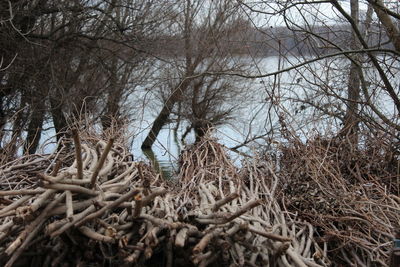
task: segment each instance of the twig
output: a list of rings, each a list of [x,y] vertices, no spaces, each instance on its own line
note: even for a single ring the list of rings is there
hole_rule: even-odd
[[[98,161],[91,178],[91,188],[94,188],[95,185],[97,180],[97,177],[104,163],[109,152],[110,151],[113,144],[114,140],[113,138],[110,138],[101,156],[99,161]]]
[[[140,216],[141,211],[142,209],[143,203],[141,194],[138,194],[134,197],[135,201],[135,206],[134,211],[132,217],[134,219],[135,219],[139,216]]]
[[[96,212],[88,216],[84,219],[77,223],[77,226],[81,226],[82,225],[86,222],[98,217],[105,213],[107,211],[111,210],[127,200],[134,197],[135,196],[141,192],[141,189],[131,189],[130,191],[113,202],[105,206]]]
[[[76,214],[72,217],[72,221],[71,219],[63,219],[66,221],[55,222],[49,225],[46,230],[47,234],[50,234],[50,237],[53,238],[61,234],[70,228],[74,226],[77,222],[83,218],[84,218],[89,214],[95,210],[95,207],[96,206],[92,205],[80,213]]]
[[[217,212],[219,208],[228,203],[239,197],[239,194],[235,192],[233,193],[232,193],[226,197],[220,200],[216,201],[212,209],[212,211]]]
[[[67,190],[66,192],[65,190],[66,196],[66,217],[69,219],[71,219],[74,213],[73,210],[73,202],[72,195],[71,191]]]
[[[198,254],[202,252],[212,239],[216,236],[221,234],[222,233],[222,229],[220,228],[216,228],[218,229],[215,229],[211,232],[205,235],[198,243],[193,249],[193,254]]]
[[[83,179],[77,180],[79,179],[69,179],[61,177],[62,178],[48,176],[43,174],[42,173],[39,177],[44,180],[50,183],[54,184],[58,183],[65,184],[84,185],[90,184],[90,179]]]
[[[50,175],[53,176],[57,176],[58,173],[62,165],[62,162],[59,160],[57,160],[55,164],[54,168]]]
[[[163,228],[167,227],[171,229],[177,229],[184,226],[184,224],[179,222],[174,222],[172,223],[166,220],[158,218],[155,217],[147,214],[142,214],[137,218],[142,219],[148,220],[152,223]]]
[[[75,153],[77,164],[77,179],[81,180],[82,178],[83,180],[83,168],[82,155],[82,151],[81,144],[78,131],[75,127],[73,130],[72,128],[72,133],[75,146]]]
[[[144,243],[142,242],[140,242],[136,244],[136,249],[132,254],[125,258],[125,262],[130,263],[136,263],[138,260],[141,253],[144,249]]]
[[[89,195],[94,196],[96,196],[100,193],[97,191],[91,190],[77,185],[65,184],[44,184],[43,187],[52,189],[57,190],[67,191],[68,190],[72,192]]]
[[[23,196],[23,197],[15,201],[1,210],[0,211],[0,216],[1,216],[7,212],[14,210],[18,207],[24,203],[32,197],[31,195],[26,195],[28,196]]]
[[[63,193],[51,202],[33,222],[28,225],[25,229],[11,245],[7,248],[6,253],[9,255],[13,254],[12,256],[6,264],[5,267],[11,267],[21,254],[29,243],[37,233],[45,221],[45,219],[48,215],[49,211],[55,207],[65,196],[65,193]]]
[[[48,189],[43,193],[36,199],[35,200],[29,207],[30,208],[30,212],[33,213],[36,211],[45,204],[45,201],[52,197],[56,192],[57,191],[52,189]]]
[[[215,214],[216,219],[208,219],[196,218],[196,221],[203,224],[224,224],[229,222],[242,215],[253,208],[257,206],[262,204],[264,202],[261,200],[252,200],[254,201],[250,201],[244,205],[238,210],[232,214],[225,216],[225,218],[218,216],[218,214]]]
[[[257,229],[252,226],[249,226],[249,231],[267,238],[275,241],[286,242],[293,240],[290,238],[285,237],[271,233],[270,233],[263,231]]]
[[[212,253],[213,252],[209,251],[205,253],[201,253],[193,255],[192,260],[193,264],[197,265],[202,261],[209,258],[212,254]]]
[[[294,261],[292,262],[295,262],[298,267],[307,267],[307,266],[302,260],[299,255],[294,252],[293,248],[289,248],[286,252],[289,257]]]
[[[97,241],[109,243],[114,243],[117,241],[112,237],[106,236],[98,233],[85,226],[82,226],[78,228],[81,233],[88,237]]]
[[[187,238],[188,228],[183,228],[177,233],[175,241],[175,246],[180,247],[184,247],[185,245],[186,240]]]
[[[167,192],[167,189],[163,188],[161,189],[159,189],[154,191],[143,199],[143,207],[147,206],[148,205],[153,201],[155,197],[163,195]]]
[[[47,190],[39,189],[23,189],[21,190],[16,190],[4,191],[0,191],[0,196],[4,196],[21,195],[34,195],[43,193]]]

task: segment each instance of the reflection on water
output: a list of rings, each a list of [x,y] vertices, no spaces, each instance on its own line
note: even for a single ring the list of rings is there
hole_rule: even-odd
[[[171,179],[173,178],[175,173],[176,173],[176,164],[177,163],[166,160],[158,160],[156,155],[153,151],[152,149],[143,149],[143,154],[150,160],[152,164],[154,169],[159,173],[160,173],[161,177],[165,179]]]
[[[177,128],[166,127],[161,130],[156,142],[154,144],[151,149],[140,149],[139,153],[138,158],[145,156],[152,164],[154,168],[163,178],[168,179],[173,179],[176,175],[178,171],[178,159],[180,155],[181,151],[182,144],[179,138],[179,134]],[[132,147],[133,152],[139,152],[134,148],[140,147],[140,145],[143,140],[143,136],[139,136]]]

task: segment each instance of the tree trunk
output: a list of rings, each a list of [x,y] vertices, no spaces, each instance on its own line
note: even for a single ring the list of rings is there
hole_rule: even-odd
[[[188,77],[193,76],[195,65],[192,61],[192,50],[193,48],[191,43],[192,33],[192,18],[191,1],[187,0],[185,8],[184,30],[185,48],[185,60],[186,72],[184,78],[174,90],[170,96],[166,101],[162,109],[157,117],[153,123],[152,127],[146,138],[142,144],[141,149],[147,149],[151,148],[163,126],[167,123],[170,114],[175,104],[175,103],[179,101],[186,90],[189,86],[191,81]]]
[[[17,144],[21,137],[22,132],[25,126],[25,123],[27,119],[27,115],[29,114],[29,110],[27,110],[27,106],[26,108],[28,98],[25,93],[24,90],[21,94],[21,97],[19,107],[15,116],[12,129],[12,136],[10,141],[5,147],[5,149],[10,157],[13,157],[17,151],[19,145]]]
[[[101,118],[102,127],[104,132],[105,131],[113,126],[118,127],[120,123],[118,122],[120,118],[120,103],[123,93],[123,87],[120,82],[121,77],[117,77],[118,69],[118,58],[113,58],[111,63],[110,76],[110,84],[109,84],[106,107],[103,115]],[[114,120],[116,120],[117,125],[113,125]]]
[[[359,66],[353,63],[351,63],[350,71],[349,75],[348,94],[347,99],[348,97],[347,108],[346,113],[344,119],[344,126],[342,130],[344,135],[351,135],[356,138],[354,141],[358,140],[357,136],[359,127],[358,126],[359,121],[358,116],[358,105],[357,101],[359,100],[360,94],[360,81],[358,73]]]
[[[63,102],[58,99],[57,96],[50,96],[50,102],[51,112],[53,123],[55,129],[57,141],[61,141],[59,140],[64,136],[65,136],[68,125],[66,118],[64,115],[62,108],[63,108]]]
[[[4,128],[7,122],[7,118],[5,113],[4,110],[3,98],[0,95],[0,149],[2,148],[4,135]]]
[[[105,131],[113,126],[119,127],[118,126],[120,125],[119,121],[120,113],[120,108],[119,103],[121,96],[122,90],[115,88],[115,90],[113,91],[108,92],[107,100],[106,109],[104,113],[101,118],[102,128],[103,126],[103,131]],[[116,125],[114,125],[114,120],[116,120]]]
[[[389,38],[393,44],[396,50],[396,51],[400,52],[400,31],[398,27],[394,24],[390,16],[385,11],[386,8],[382,0],[377,0],[371,1],[372,0],[368,1],[371,3],[380,21],[384,27]]]
[[[196,143],[200,141],[207,133],[210,128],[210,127],[209,123],[205,123],[201,122],[200,123],[196,123],[193,128],[195,133],[196,140],[195,141]]]
[[[162,109],[157,117],[154,121],[151,129],[146,138],[142,144],[141,149],[150,149],[157,137],[162,128],[167,122],[170,114],[175,104],[181,97],[186,90],[190,83],[190,79],[184,79],[178,87],[174,89],[171,95],[166,101]]]
[[[358,142],[359,119],[358,118],[358,103],[360,96],[360,79],[359,74],[360,68],[359,64],[358,55],[353,56],[354,61],[351,62],[349,77],[347,101],[347,108],[344,120],[344,126],[341,131],[341,135],[348,136],[353,144],[357,144]],[[357,25],[359,24],[359,4],[358,0],[351,0],[351,16]],[[359,42],[354,32],[353,32],[351,44],[351,49],[355,50],[359,49]]]
[[[35,102],[32,109],[31,118],[28,126],[27,135],[24,147],[24,153],[34,154],[36,151],[39,145],[39,143],[41,136],[43,124],[45,112],[45,108],[38,106],[39,102],[36,103]]]

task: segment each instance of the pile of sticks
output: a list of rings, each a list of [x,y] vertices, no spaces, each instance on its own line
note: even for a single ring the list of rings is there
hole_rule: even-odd
[[[314,227],[318,230],[315,234],[317,241],[328,242],[330,252],[328,256],[338,264],[362,266],[387,266],[393,246],[394,233],[400,229],[400,173],[399,151],[391,147],[391,141],[384,137],[376,138],[370,137],[362,148],[356,147],[346,139],[332,139],[316,138],[306,144],[296,141],[290,142],[283,151],[280,161],[280,171],[276,173],[280,178],[282,193],[281,200],[288,209],[297,213],[298,217],[313,223]]]
[[[273,173],[259,172],[259,167],[248,163],[243,171],[238,171],[229,160],[221,146],[212,140],[205,139],[182,154],[183,162],[178,180],[170,182],[162,180],[149,166],[141,162],[135,162],[124,147],[111,139],[107,142],[93,137],[83,138],[74,130],[74,150],[61,151],[45,156],[23,157],[9,164],[0,167],[0,265],[9,266],[17,265],[58,266],[62,263],[80,266],[94,265],[191,266],[195,265],[204,266],[222,263],[233,266],[265,266],[276,264],[291,266],[321,266],[328,265],[326,246],[321,248],[313,239],[314,230],[312,225],[306,222],[292,220],[288,212],[280,208],[274,197],[277,181]]]
[[[322,242],[322,247],[313,240],[314,228],[309,222],[292,220],[290,213],[284,210],[279,206],[275,195],[278,183],[278,178],[274,173],[269,163],[256,160],[245,162],[243,167],[239,170],[228,157],[224,147],[211,139],[204,139],[186,152],[184,151],[180,160],[183,164],[179,176],[182,188],[177,200],[180,212],[182,208],[187,218],[192,218],[193,224],[205,229],[214,240],[214,245],[205,250],[198,257],[202,258],[206,256],[212,261],[218,258],[218,263],[231,264],[238,266],[325,266],[330,264],[327,254],[327,243]],[[227,248],[220,251],[221,243]]]

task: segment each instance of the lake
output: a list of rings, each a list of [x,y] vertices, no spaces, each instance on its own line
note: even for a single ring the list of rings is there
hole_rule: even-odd
[[[333,133],[341,127],[341,121],[312,108],[311,105],[318,105],[324,108],[324,112],[336,112],[344,107],[336,96],[345,97],[346,93],[348,66],[348,59],[337,58],[323,60],[270,77],[251,79],[236,79],[235,86],[241,88],[244,94],[240,93],[237,97],[230,98],[224,105],[236,107],[229,121],[216,127],[213,134],[220,142],[230,149],[252,138],[269,132],[268,137],[274,139],[274,143],[279,142],[280,138],[279,126],[279,116],[284,117],[285,123],[290,126],[289,130],[304,140],[316,134]],[[136,160],[147,160],[151,159],[163,169],[169,177],[177,168],[176,163],[180,152],[184,147],[180,139],[188,124],[183,120],[175,133],[175,123],[167,124],[161,131],[151,151],[143,152],[140,147],[162,105],[156,90],[150,90],[146,87],[138,86],[129,97],[125,108],[133,108],[133,122],[128,128],[132,152]],[[255,71],[251,74],[270,73],[293,66],[302,61],[294,57],[282,58],[274,56],[260,59],[245,58],[246,64]],[[384,91],[376,87],[373,95],[380,107],[391,117],[395,113],[393,103]],[[266,148],[273,145],[268,138],[260,138],[255,142],[250,142],[248,146],[240,147],[239,151],[250,154],[259,149],[261,143]],[[47,125],[41,141],[54,139],[54,130],[51,129],[51,125]],[[236,163],[240,164],[241,155],[231,152],[231,156]],[[188,145],[196,139],[192,131],[185,140]],[[374,81],[380,81],[373,70],[366,70]],[[393,84],[399,88],[399,75],[391,77]],[[44,148],[48,152],[55,148],[50,145]],[[163,64],[157,64],[157,68],[163,69]],[[134,106],[141,106],[135,110]]]

